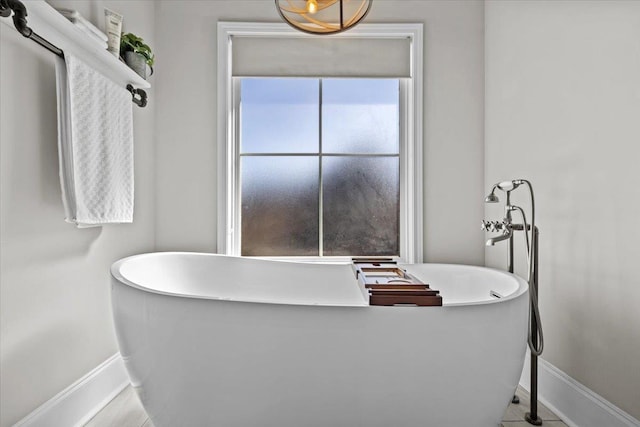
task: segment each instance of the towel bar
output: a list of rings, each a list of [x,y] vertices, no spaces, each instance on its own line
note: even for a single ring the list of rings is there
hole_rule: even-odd
[[[14,25],[17,31],[25,37],[30,39],[58,56],[64,58],[64,51],[48,41],[33,31],[27,24],[27,10],[24,4],[18,0],[0,0],[0,16],[6,18],[10,17],[12,12]],[[136,89],[130,84],[125,88],[132,94],[132,102],[142,108],[147,105],[147,93],[142,89]]]

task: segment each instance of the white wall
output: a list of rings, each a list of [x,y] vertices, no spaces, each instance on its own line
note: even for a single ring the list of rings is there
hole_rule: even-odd
[[[154,245],[154,90],[150,89],[150,105],[144,109],[134,108],[135,168],[135,212],[133,225],[115,225],[89,229],[78,229],[64,221],[58,173],[55,77],[53,55],[20,35],[11,27],[0,24],[0,148],[1,152],[0,283],[0,353],[1,357],[0,426],[13,424],[117,352],[111,317],[109,289],[109,266],[114,260],[130,254],[152,250]],[[154,46],[154,3],[145,1],[135,2],[59,1],[55,3],[79,9],[84,16],[91,18],[102,14],[103,4],[125,14],[126,30],[139,33]]]
[[[496,181],[522,177],[532,180],[537,194],[537,220],[541,229],[540,264],[540,302],[547,345],[543,358],[635,417],[640,418],[640,283],[638,272],[640,229],[635,224],[640,217],[640,1],[489,1],[486,5],[486,124],[485,183],[487,188]],[[487,249],[487,264],[504,266],[504,246]],[[526,190],[519,190],[515,203],[526,205]],[[502,218],[499,209],[487,208],[487,217]]]
[[[425,141],[425,260],[480,264],[484,263],[483,235],[478,229],[485,189],[498,180],[520,177],[532,179],[537,192],[538,222],[541,228],[541,305],[547,341],[545,359],[631,414],[640,419],[640,311],[640,285],[635,263],[640,230],[632,224],[640,215],[639,171],[640,111],[640,1],[493,2],[376,0],[367,22],[423,22],[425,26]],[[158,57],[147,109],[135,108],[136,208],[134,224],[79,230],[64,222],[57,172],[55,84],[52,55],[0,24],[1,249],[0,282],[1,371],[0,426],[9,426],[116,352],[109,303],[108,265],[116,258],[153,249],[216,250],[216,24],[218,20],[279,22],[272,1],[59,1],[54,3],[74,7],[99,24],[103,5],[125,13],[125,30],[139,33],[154,47]],[[486,250],[488,265],[504,266],[504,245]],[[487,218],[501,218],[499,207],[487,207]],[[515,202],[526,206],[526,199],[518,193]]]
[[[429,261],[480,264],[484,262],[483,244],[479,224],[483,214],[483,102],[484,80],[483,3],[466,1],[394,1],[376,0],[366,22],[424,22],[425,87],[424,91],[425,227],[424,239],[425,259]],[[158,33],[159,58],[157,67],[158,119],[157,178],[157,242],[159,250],[216,251],[216,25],[218,21],[248,21],[281,22],[272,1],[222,1],[164,1],[158,4],[158,28],[168,29]]]

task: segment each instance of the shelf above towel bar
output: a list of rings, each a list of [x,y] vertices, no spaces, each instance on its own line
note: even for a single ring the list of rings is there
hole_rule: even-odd
[[[142,88],[149,88],[150,84],[104,49],[99,49],[78,29],[62,15],[42,0],[34,0],[29,2],[29,12],[20,0],[0,0],[0,16],[7,18],[13,13],[13,22],[16,29],[21,35],[32,40],[60,57],[64,57],[64,52],[67,51],[72,53],[94,68],[100,71],[113,81],[124,86],[131,93],[133,103],[144,108],[147,104],[147,94]],[[33,26],[39,32],[37,33],[26,24],[28,15]],[[9,25],[6,20],[0,20]]]

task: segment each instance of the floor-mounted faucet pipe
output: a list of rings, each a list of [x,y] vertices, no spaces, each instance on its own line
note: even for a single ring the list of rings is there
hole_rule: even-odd
[[[505,217],[500,229],[504,230],[502,235],[487,240],[487,245],[492,245],[501,240],[508,240],[508,270],[513,274],[513,230],[520,230],[524,231],[527,257],[527,277],[529,285],[530,305],[529,318],[528,344],[531,354],[531,411],[525,415],[525,420],[534,425],[541,425],[542,421],[537,414],[537,358],[543,352],[544,342],[538,304],[538,230],[535,224],[535,202],[533,189],[529,180],[517,179],[510,181],[503,181],[494,185],[484,202],[495,203],[500,200],[495,194],[496,189],[506,192]],[[518,206],[511,205],[510,193],[524,183],[528,187],[531,201],[531,225],[528,224],[524,210]],[[512,223],[511,211],[516,211],[521,214],[523,222],[521,226]]]
[[[507,268],[510,273],[514,273],[514,239],[513,232],[507,244],[508,257]],[[511,204],[510,196],[512,191],[506,191],[506,206]],[[504,216],[508,217],[509,221],[511,220],[511,215],[510,211]]]
[[[530,181],[523,179],[515,179],[517,180],[505,181],[494,184],[490,193],[484,200],[488,203],[494,203],[499,202],[499,198],[495,194],[495,190],[498,189],[506,193],[507,199],[505,206],[505,223],[508,229],[511,230],[511,211],[519,211],[523,218],[527,258],[527,277],[530,287],[531,309],[530,315],[535,318],[535,329],[531,327],[534,323],[530,321],[530,326],[528,341],[531,352],[537,356],[542,354],[544,343],[540,316],[538,307],[537,286],[534,287],[534,260],[533,247],[534,233],[536,229],[535,222],[535,201],[533,189]],[[526,221],[526,216],[523,209],[510,203],[510,193],[524,183],[527,186],[529,191],[531,203],[531,221],[530,228]],[[503,235],[487,240],[487,245],[492,246],[498,241],[509,240],[509,271],[513,273],[513,235],[506,231]],[[531,336],[535,335],[540,338],[534,341]]]

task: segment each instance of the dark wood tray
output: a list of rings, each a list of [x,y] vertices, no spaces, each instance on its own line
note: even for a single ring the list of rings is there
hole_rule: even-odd
[[[403,305],[430,306],[442,306],[442,299],[438,290],[432,289],[428,285],[399,267],[391,260],[377,260],[373,259],[359,260],[353,259],[353,269],[356,277],[362,286],[368,291],[369,299],[369,306],[380,305],[384,306]]]
[[[380,295],[411,296],[435,296],[439,295],[439,291],[435,290],[427,289],[377,289],[369,291],[369,295]]]
[[[413,296],[409,295],[405,296],[401,295],[375,295],[371,294],[369,300],[369,305],[374,306],[391,306],[401,304],[409,304],[419,306],[442,306],[442,297],[438,295],[436,296]]]

